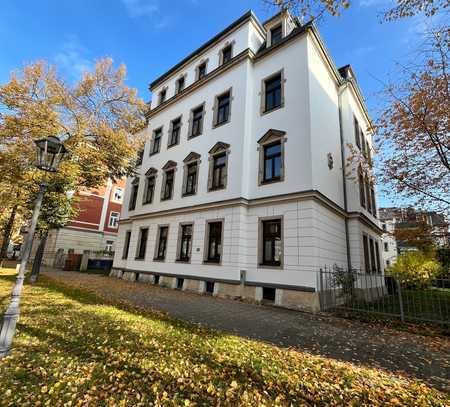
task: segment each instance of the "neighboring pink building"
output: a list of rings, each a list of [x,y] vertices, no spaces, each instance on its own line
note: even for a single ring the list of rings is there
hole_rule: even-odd
[[[98,252],[114,252],[117,235],[118,225],[123,200],[125,184],[125,180],[120,180],[114,183],[109,180],[104,187],[86,190],[77,192],[78,200],[77,204],[79,211],[76,217],[72,220],[63,228],[51,231],[49,235],[44,256],[44,264],[52,266],[62,258],[62,254],[74,253],[75,254],[81,254],[85,251]]]

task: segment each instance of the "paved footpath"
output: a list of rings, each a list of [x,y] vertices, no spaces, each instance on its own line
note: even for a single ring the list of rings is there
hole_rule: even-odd
[[[380,368],[393,372],[398,372],[421,379],[442,390],[450,391],[450,340],[440,338],[436,340],[421,336],[328,316],[320,316],[273,307],[250,304],[234,300],[223,299],[164,288],[142,283],[133,283],[100,275],[73,272],[55,271],[46,271],[45,275],[56,280],[63,280],[66,285],[93,290],[104,297],[124,301],[151,309],[166,312],[173,317],[205,325],[215,329],[285,347],[292,347],[314,354],[367,366]]]

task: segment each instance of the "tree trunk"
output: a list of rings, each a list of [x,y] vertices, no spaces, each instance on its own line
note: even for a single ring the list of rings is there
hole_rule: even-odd
[[[41,239],[37,249],[33,263],[32,269],[30,277],[30,282],[34,284],[37,280],[39,275],[43,257],[44,252],[46,243],[48,236],[48,232],[45,232]]]
[[[17,212],[18,206],[17,204],[12,208],[11,213],[4,229],[2,246],[0,252],[0,260],[4,259],[7,255],[7,251],[15,219],[16,214]]]

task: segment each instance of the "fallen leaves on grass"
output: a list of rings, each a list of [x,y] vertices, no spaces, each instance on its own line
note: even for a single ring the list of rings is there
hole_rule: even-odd
[[[420,382],[388,374],[375,369],[360,368],[353,365],[215,332],[192,324],[173,320],[163,315],[106,304],[103,300],[80,290],[65,288],[44,278],[40,286],[25,286],[21,318],[12,354],[0,362],[0,382],[1,406],[22,406],[124,406],[173,405],[188,406],[211,405],[269,406],[300,405],[400,405],[443,406],[449,401],[444,395]],[[0,293],[9,292],[11,282],[0,278]]]

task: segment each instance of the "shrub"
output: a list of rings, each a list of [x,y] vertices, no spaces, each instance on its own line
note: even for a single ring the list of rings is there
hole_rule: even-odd
[[[395,264],[391,266],[386,270],[386,274],[390,275],[398,279],[400,283],[413,287],[428,287],[434,278],[435,279],[440,272],[441,268],[440,263],[434,258],[419,251],[415,251],[413,252],[408,252],[398,257],[398,258]]]

